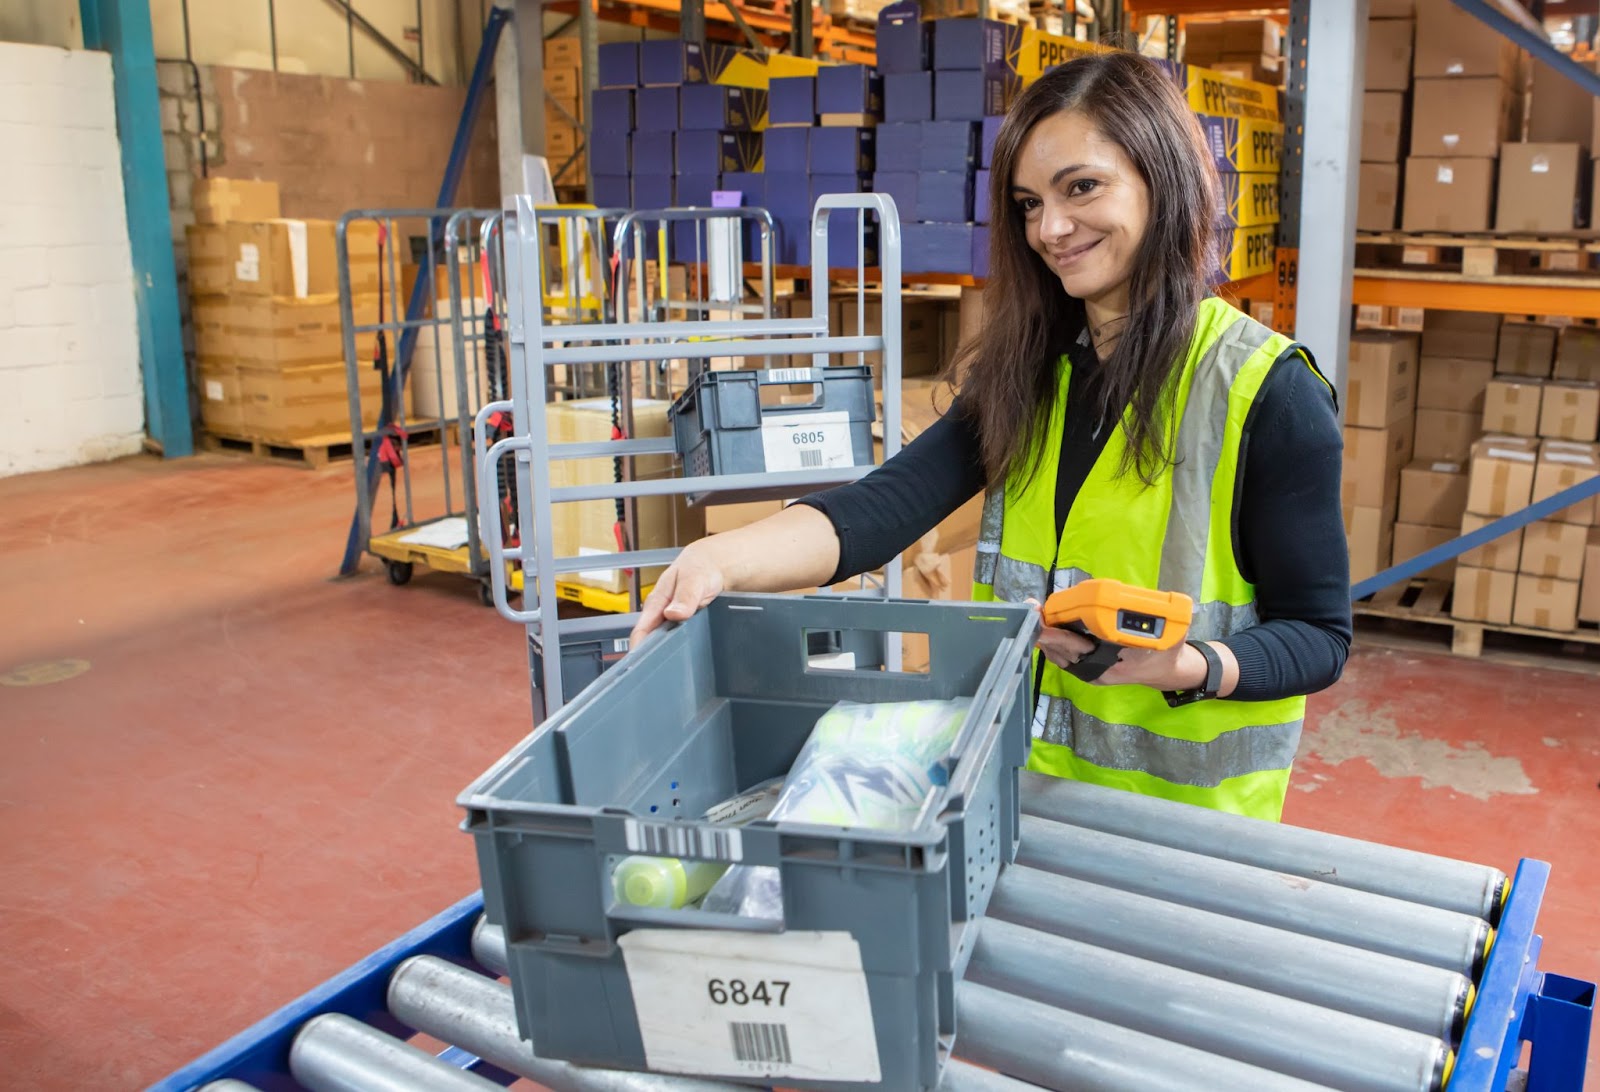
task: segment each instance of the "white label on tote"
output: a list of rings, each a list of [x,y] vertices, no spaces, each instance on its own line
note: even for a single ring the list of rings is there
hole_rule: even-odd
[[[848,412],[836,411],[775,416],[763,420],[762,435],[766,471],[773,472],[849,467],[855,465]]]
[[[648,1067],[653,1071],[755,1079],[773,1078],[844,1082],[874,1082],[882,1080],[871,1007],[858,942],[847,932],[798,931],[779,934],[755,934],[715,930],[665,930],[639,929],[620,938]]]

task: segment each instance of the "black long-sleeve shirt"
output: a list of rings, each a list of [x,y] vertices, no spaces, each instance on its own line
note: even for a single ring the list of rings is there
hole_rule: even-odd
[[[1285,361],[1273,368],[1259,393],[1240,459],[1242,480],[1236,516],[1236,552],[1243,575],[1255,585],[1260,623],[1223,640],[1239,661],[1239,679],[1232,700],[1268,700],[1320,690],[1340,678],[1352,636],[1348,558],[1340,502],[1342,439],[1331,392],[1315,374],[1297,361]],[[883,566],[985,487],[977,430],[958,397],[947,413],[880,468],[856,482],[802,499],[829,517],[840,539],[841,560],[830,584]],[[1112,430],[1096,427],[1096,399],[1068,398],[1057,479],[1056,513],[1058,530]],[[1073,352],[1075,380],[1097,364],[1091,350]]]

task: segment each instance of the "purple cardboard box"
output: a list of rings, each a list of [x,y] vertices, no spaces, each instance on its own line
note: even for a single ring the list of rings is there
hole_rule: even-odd
[[[809,171],[811,139],[814,129],[794,127],[768,128],[765,134],[765,172],[791,171],[804,172]]]
[[[602,43],[598,48],[598,77],[597,86],[601,88],[620,88],[635,87],[639,85],[639,51],[637,42]]]
[[[846,64],[819,68],[816,89],[816,106],[818,114],[861,114],[882,115],[882,80],[869,65]]]
[[[816,121],[816,79],[812,77],[780,77],[770,80],[768,92],[768,108],[769,126],[800,125],[814,125]]]
[[[973,176],[965,172],[921,172],[917,177],[917,220],[951,223],[972,222],[974,197]]]
[[[930,71],[904,73],[884,75],[884,121],[889,122],[917,122],[934,119],[934,73]]]
[[[977,165],[979,124],[967,121],[936,121],[920,122],[920,154],[917,167],[921,171],[968,171]]]
[[[594,133],[627,133],[634,129],[634,104],[635,90],[627,88],[596,89],[591,95],[590,108],[590,124]]]
[[[872,191],[893,197],[898,215],[902,223],[918,219],[918,173],[907,171],[879,171],[874,174],[872,180]]]
[[[877,68],[884,75],[914,72],[931,69],[932,24],[921,21],[918,5],[914,3],[896,3],[879,12],[875,37]]]

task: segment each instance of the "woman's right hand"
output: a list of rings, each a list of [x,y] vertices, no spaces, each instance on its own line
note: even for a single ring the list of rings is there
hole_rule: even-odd
[[[702,541],[686,546],[673,563],[662,573],[653,590],[642,603],[640,616],[630,635],[630,648],[658,627],[663,620],[677,622],[687,620],[726,590],[726,576]]]

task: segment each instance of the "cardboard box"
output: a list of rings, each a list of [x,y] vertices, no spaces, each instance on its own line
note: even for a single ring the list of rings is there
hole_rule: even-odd
[[[555,506],[553,536],[556,555],[562,557],[609,554],[616,552],[614,501],[603,500]],[[655,549],[687,544],[705,533],[704,508],[688,506],[681,497],[648,497],[636,501],[635,546],[640,549]],[[606,397],[551,403],[546,408],[551,443],[605,441],[611,437],[611,406]],[[611,459],[582,459],[554,461],[550,473],[552,487],[609,483],[614,479]],[[665,400],[634,399],[634,437],[643,439],[670,436]],[[625,590],[627,575],[621,570],[599,569],[565,578],[614,591]],[[674,474],[672,455],[641,457],[635,460],[635,478],[667,478]],[[662,569],[645,569],[640,576],[644,584],[653,583]]]
[[[1576,82],[1535,58],[1530,57],[1526,139],[1535,142],[1566,143],[1581,145],[1591,152],[1593,97]]]
[[[1583,573],[1584,554],[1590,529],[1587,525],[1569,524],[1551,520],[1540,520],[1532,523],[1523,529],[1523,543],[1519,564],[1519,572],[1530,575],[1578,581]]]
[[[1360,330],[1386,330],[1396,332],[1421,333],[1424,325],[1425,314],[1424,309],[1365,304],[1356,307],[1355,329]]]
[[[1389,509],[1345,504],[1342,509],[1349,555],[1351,582],[1357,583],[1370,577],[1387,567],[1392,554],[1393,522]]]
[[[1494,365],[1489,360],[1424,356],[1419,360],[1417,404],[1419,408],[1458,411],[1482,415],[1486,389],[1494,374]]]
[[[1401,522],[1454,529],[1459,526],[1466,512],[1468,481],[1465,465],[1459,462],[1416,460],[1402,470],[1397,518]]]
[[[1467,511],[1478,516],[1504,516],[1525,507],[1530,503],[1538,448],[1537,441],[1523,437],[1507,436],[1492,436],[1478,442],[1472,450]]]
[[[244,437],[273,441],[291,441],[317,437],[350,437],[350,414],[347,366],[341,361],[286,366],[239,366],[238,371]],[[380,405],[380,376],[370,367],[358,370],[364,424],[375,424]]]
[[[1579,591],[1579,582],[1520,574],[1516,577],[1515,606],[1512,622],[1517,626],[1560,632],[1571,632],[1577,628],[1577,614]]]
[[[625,134],[635,129],[636,90],[628,87],[608,88],[603,87],[591,93],[590,126],[597,138],[603,133],[618,133]]]
[[[1539,435],[1553,439],[1590,443],[1600,437],[1600,384],[1577,381],[1551,381],[1544,386],[1541,412],[1538,429]]]
[[[1585,563],[1578,612],[1579,619],[1586,622],[1600,622],[1600,527],[1590,531],[1585,553]]]
[[[875,160],[875,128],[862,128],[831,127],[815,129],[811,132],[809,154],[809,172],[814,175],[859,173],[872,171]]]
[[[1498,376],[1489,383],[1486,389],[1483,427],[1485,432],[1507,434],[1523,437],[1538,436],[1541,417],[1544,381],[1503,376]]]
[[[1442,527],[1404,522],[1397,522],[1394,527],[1392,539],[1392,564],[1397,565],[1456,538],[1458,532],[1452,527]],[[1416,578],[1448,581],[1452,579],[1457,562],[1452,557],[1416,574]]]
[[[865,114],[881,116],[883,109],[883,91],[882,80],[870,66],[862,64],[831,65],[818,71],[816,89],[816,106],[818,114]]]
[[[916,175],[916,210],[919,219],[938,222],[965,223],[973,220],[974,206],[974,179],[965,172],[926,172]]]
[[[546,155],[557,165],[577,152],[579,138],[577,130],[572,126],[564,124],[546,125]],[[613,169],[615,173],[628,173],[631,169],[629,158],[629,141],[597,141],[595,159],[597,166]]]
[[[544,40],[543,57],[546,69],[557,68],[580,68],[582,64],[581,43],[577,36],[572,36],[548,38]]]
[[[1363,97],[1363,110],[1361,152],[1361,162],[1399,164],[1404,146],[1402,140],[1405,119],[1404,92],[1368,90]]]
[[[786,502],[778,500],[729,504],[707,505],[704,510],[706,533],[712,535],[744,527],[776,514],[782,510]]]
[[[1406,91],[1410,85],[1413,63],[1413,45],[1414,23],[1409,19],[1374,19],[1368,21],[1365,63],[1365,90],[1370,91]]]
[[[1509,624],[1512,618],[1517,576],[1511,572],[1471,567],[1461,562],[1456,569],[1452,611],[1452,616],[1462,620],[1485,622],[1495,624]]]
[[[968,121],[934,121],[924,122],[919,124],[917,171],[967,171],[975,168],[978,154],[979,125]],[[885,145],[880,149],[884,162],[899,165],[903,161],[897,157],[891,160],[891,145]]]
[[[1491,158],[1498,154],[1501,144],[1512,136],[1512,96],[1508,87],[1497,77],[1462,79],[1419,79],[1414,86],[1410,133],[1410,155],[1420,157]]]
[[[1405,168],[1402,230],[1409,231],[1479,232],[1490,230],[1495,162],[1492,158],[1431,158],[1413,157],[1407,159]]]
[[[1495,360],[1497,373],[1542,378],[1550,378],[1559,328],[1548,324],[1508,322],[1501,327]]]
[[[1418,409],[1416,420],[1416,433],[1413,448],[1413,458],[1437,462],[1452,462],[1464,464],[1469,460],[1472,446],[1483,434],[1481,409],[1478,413],[1432,409]]]
[[[624,41],[600,44],[598,48],[598,88],[631,88],[639,85],[639,42]]]
[[[1574,230],[1582,220],[1583,173],[1587,162],[1580,145],[1545,143],[1506,143],[1501,151],[1495,226],[1498,231],[1562,232]]]
[[[262,221],[278,219],[281,215],[279,187],[276,182],[232,179],[211,177],[195,180],[192,187],[192,202],[196,224],[217,225],[240,221]]]
[[[1220,174],[1219,205],[1217,219],[1238,227],[1252,227],[1278,223],[1280,219],[1279,196],[1279,176],[1274,173],[1255,173]]]
[[[769,127],[798,125],[811,126],[816,124],[816,101],[815,96],[816,78],[812,76],[790,76],[771,79],[768,89],[768,109]]]
[[[684,129],[752,130],[757,128],[751,106],[752,95],[744,88],[714,84],[686,84],[679,88],[679,128]]]
[[[578,97],[582,92],[581,72],[577,66],[569,67],[545,67],[544,72],[544,87],[553,96],[560,99],[570,99]]]
[[[193,299],[191,317],[197,361],[204,365],[242,365],[281,367],[342,361],[344,354],[339,296],[326,294],[312,297],[203,296]],[[354,318],[359,326],[377,322],[377,296],[363,296],[353,300]],[[375,333],[357,336],[357,359],[371,359],[375,346]]]
[[[234,222],[218,225],[195,225],[188,228],[190,290],[195,295],[219,294],[302,297],[338,292],[333,221],[320,220],[280,220],[257,222]]]
[[[1503,572],[1516,572],[1520,562],[1523,534],[1523,528],[1518,528],[1461,555],[1459,561],[1461,565]],[[1460,534],[1465,535],[1482,528],[1499,517],[1477,515],[1470,512],[1462,517]]]
[[[1570,324],[1560,328],[1553,372],[1553,378],[1600,381],[1600,328]]]
[[[1360,231],[1386,232],[1394,230],[1397,226],[1400,207],[1400,166],[1394,163],[1362,162],[1359,167],[1359,193],[1356,228]]]
[[[1343,471],[1341,486],[1342,504],[1372,508],[1393,513],[1397,501],[1401,469],[1412,459],[1412,423],[1398,423],[1382,429],[1345,427],[1344,434]]]
[[[1420,355],[1492,361],[1496,359],[1499,334],[1502,320],[1499,314],[1458,311],[1428,310],[1425,318]]]
[[[1397,18],[1412,19],[1415,15],[1415,7],[1414,0],[1370,0],[1368,8],[1369,18],[1374,19],[1385,18]]]
[[[1221,260],[1217,274],[1223,282],[1241,280],[1271,271],[1275,265],[1277,230],[1275,223],[1254,227],[1219,226],[1216,233],[1217,251]]]
[[[1508,80],[1516,69],[1517,49],[1510,41],[1448,0],[1416,0],[1416,45],[1412,74],[1418,78],[1495,76]]]
[[[1532,502],[1539,502],[1600,475],[1600,445],[1546,439],[1540,448],[1535,474]],[[1600,502],[1592,497],[1557,512],[1552,518],[1563,522],[1586,525],[1600,523]]]
[[[984,72],[962,71],[957,72],[941,71],[932,82],[933,96],[933,115],[935,119],[981,121],[984,117],[1003,115],[1021,89],[1019,84],[1004,77]],[[912,120],[909,116],[900,120]]]
[[[1284,127],[1278,122],[1253,119],[1196,115],[1217,170],[1223,173],[1276,172],[1280,169]],[[993,141],[986,133],[984,139]]]
[[[1415,335],[1382,333],[1356,333],[1349,338],[1345,409],[1347,425],[1370,428],[1382,428],[1415,412],[1417,380],[1418,340]]]
[[[884,75],[884,121],[894,123],[913,123],[934,119],[934,74],[930,71],[917,71]]]
[[[202,362],[197,365],[197,384],[199,396],[201,423],[207,431],[217,435],[239,437],[243,435],[243,407],[237,366],[231,365],[209,364]]]

